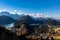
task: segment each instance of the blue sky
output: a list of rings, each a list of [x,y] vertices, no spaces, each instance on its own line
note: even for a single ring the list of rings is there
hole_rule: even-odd
[[[40,13],[50,15],[59,15],[60,13],[60,0],[0,0],[0,10],[1,10],[5,9],[11,11],[16,10],[20,11],[18,10],[28,13]]]

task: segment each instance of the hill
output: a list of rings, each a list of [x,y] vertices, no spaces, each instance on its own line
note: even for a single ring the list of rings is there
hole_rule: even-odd
[[[15,21],[14,19],[8,16],[3,16],[5,15],[1,16],[0,17],[0,25],[4,25],[9,24]]]

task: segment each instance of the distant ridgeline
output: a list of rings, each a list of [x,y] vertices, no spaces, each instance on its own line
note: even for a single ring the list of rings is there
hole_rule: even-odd
[[[60,26],[60,22],[51,18],[49,18],[45,19],[47,18],[42,18],[36,19],[38,18],[35,19],[32,17],[28,15],[25,15],[23,16],[18,19],[17,20],[15,23],[20,25],[23,24],[30,24],[28,25],[32,26],[36,25],[34,26],[45,25],[51,25],[58,26],[56,25]]]
[[[25,15],[21,17],[14,23],[14,27],[17,28],[18,28],[23,24],[25,24],[25,26],[29,31],[34,32],[35,27],[40,27],[41,25],[41,30],[44,31],[46,30],[47,32],[48,28],[48,25],[53,26],[51,25],[56,26],[58,26],[56,25],[60,26],[60,22],[57,21],[53,19],[49,18],[45,19],[45,18],[38,19],[34,19],[34,18],[28,15]],[[43,27],[43,25],[44,25],[44,26]],[[44,29],[45,30],[43,30],[43,29]]]
[[[35,18],[33,16],[30,16],[30,15],[18,15],[18,14],[11,14],[8,12],[5,11],[0,13],[1,15],[0,15],[0,25],[12,24],[11,23],[14,23],[17,28],[19,25],[21,25],[21,24],[26,24],[27,26],[29,25],[29,26],[31,26],[30,28],[32,27],[32,29],[34,29],[34,27],[36,27],[36,26],[40,26],[40,25],[53,25],[53,26],[57,26],[57,25],[60,26],[60,20],[57,19],[53,19],[53,18],[44,18],[44,17]],[[32,26],[34,26],[33,28]],[[29,28],[28,26],[27,28]],[[17,25],[17,26],[16,25]]]
[[[18,21],[22,21],[23,20],[28,23],[31,24],[43,24],[44,22],[48,24],[55,25],[59,25],[60,24],[60,20],[52,18],[43,18],[45,17],[34,18],[33,16],[29,15],[22,15],[14,14],[10,14],[10,13],[6,11],[2,11],[1,13],[0,11],[0,24],[6,24],[7,23],[8,24],[14,22],[14,20]]]

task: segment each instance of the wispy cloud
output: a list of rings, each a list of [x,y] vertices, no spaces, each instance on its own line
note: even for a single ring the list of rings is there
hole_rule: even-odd
[[[53,18],[60,19],[60,15],[54,15]]]

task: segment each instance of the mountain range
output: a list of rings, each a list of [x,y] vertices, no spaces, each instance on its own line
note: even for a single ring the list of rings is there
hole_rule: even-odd
[[[30,15],[23,15],[25,14],[21,15],[15,14],[10,14],[9,12],[5,11],[2,12],[0,12],[0,24],[9,24],[15,21],[16,20],[17,21],[26,22],[30,24],[32,23],[33,25],[33,23],[36,24],[43,24],[44,22],[48,24],[51,23],[51,25],[55,25],[60,24],[60,19],[58,19],[47,17],[42,17],[44,16],[36,18]],[[41,15],[40,14],[40,16],[41,16]],[[49,21],[50,21],[50,22],[49,23]]]
[[[43,24],[54,25],[55,26],[60,25],[60,20],[58,21],[57,19],[47,18],[42,18],[44,17],[38,18],[34,18],[28,15],[25,15],[21,17],[16,21],[20,21],[21,23],[25,23],[24,22],[28,24],[36,24],[40,25]]]

